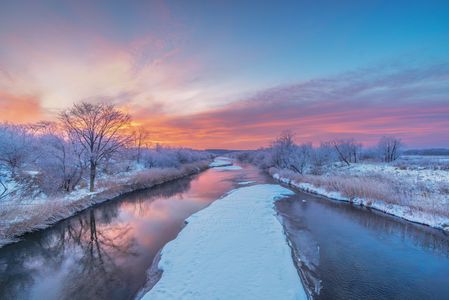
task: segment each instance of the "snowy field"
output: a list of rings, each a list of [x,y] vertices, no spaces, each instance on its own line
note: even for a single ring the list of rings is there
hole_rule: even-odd
[[[324,196],[332,199],[351,202],[376,209],[411,221],[442,229],[449,230],[449,157],[406,156],[391,164],[381,163],[353,163],[349,166],[336,164],[326,170],[323,175],[299,175],[290,171],[280,170],[271,170],[271,175],[276,179],[304,191]]]
[[[281,225],[275,215],[274,201],[293,192],[278,185],[263,184],[240,188],[232,191],[206,208],[187,219],[188,224],[181,232],[178,237],[163,248],[158,267],[163,271],[161,279],[142,299],[153,299],[271,299],[307,299],[304,289],[292,259],[292,255]]]

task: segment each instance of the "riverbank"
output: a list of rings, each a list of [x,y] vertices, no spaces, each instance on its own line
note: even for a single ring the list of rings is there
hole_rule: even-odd
[[[447,183],[445,178],[442,179],[442,184],[431,177],[425,177],[417,171],[416,179],[408,169],[404,172],[397,168],[393,174],[390,169],[372,167],[361,164],[350,168],[346,168],[330,174],[316,175],[300,175],[291,171],[272,168],[268,171],[273,178],[298,190],[335,200],[348,202],[376,210],[413,222],[444,230],[449,232],[449,216],[447,212],[448,196],[439,189],[432,190],[429,186],[441,186],[444,192],[444,187]],[[425,185],[422,180],[423,176],[426,180]]]
[[[177,238],[169,243],[163,248],[158,266],[162,273],[161,278],[149,292],[142,299],[277,299],[308,299],[292,259],[292,254],[282,227],[274,212],[274,202],[286,195],[292,195],[291,191],[278,185],[261,184],[234,190],[201,211],[188,218],[186,227],[181,231]]]
[[[47,228],[60,221],[68,218],[94,205],[110,200],[127,193],[138,190],[151,188],[158,185],[198,173],[208,168],[210,161],[200,161],[192,163],[185,164],[178,168],[155,168],[123,174],[119,177],[107,180],[99,183],[96,192],[89,192],[84,189],[75,191],[69,194],[42,201],[38,201],[27,203],[22,203],[17,205],[3,206],[0,212],[1,216],[0,233],[0,247],[10,243],[19,241],[21,236],[26,233]]]

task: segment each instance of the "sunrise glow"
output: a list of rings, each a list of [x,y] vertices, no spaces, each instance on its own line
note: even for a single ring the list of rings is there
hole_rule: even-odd
[[[94,3],[82,1],[53,2],[49,1],[28,2],[4,1],[0,14],[0,121],[27,123],[55,119],[58,112],[81,100],[114,103],[133,116],[134,123],[146,127],[151,133],[151,143],[199,148],[255,149],[266,145],[283,130],[292,129],[301,141],[316,143],[334,137],[353,137],[368,144],[387,134],[399,135],[408,147],[447,147],[449,122],[449,7],[447,1],[405,1],[366,3],[351,1],[325,5],[294,1],[280,5],[275,0],[262,3],[179,1],[144,1],[131,4],[120,1],[102,1]]]

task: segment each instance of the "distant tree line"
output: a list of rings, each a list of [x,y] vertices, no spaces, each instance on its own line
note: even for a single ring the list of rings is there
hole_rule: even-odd
[[[297,144],[294,140],[294,134],[290,131],[284,131],[279,137],[275,139],[269,147],[260,149],[256,151],[245,151],[236,153],[235,156],[242,160],[252,162],[264,168],[275,167],[281,169],[288,169],[299,174],[309,173],[316,174],[321,174],[323,167],[336,162],[340,162],[347,166],[364,160],[379,161],[389,163],[398,159],[402,153],[403,145],[400,139],[390,136],[385,136],[381,138],[376,146],[364,149],[363,145],[354,139],[339,139],[323,142],[317,147],[313,147],[311,143],[307,143]]]

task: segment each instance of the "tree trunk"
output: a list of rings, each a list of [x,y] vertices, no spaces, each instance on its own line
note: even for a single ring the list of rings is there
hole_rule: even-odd
[[[296,172],[302,175],[302,172],[295,166],[291,164],[290,163],[290,168],[294,170]]]
[[[96,174],[96,163],[94,161],[90,161],[90,192],[93,192],[94,190],[94,186]]]
[[[348,161],[341,152],[337,145],[334,145],[335,148],[341,160],[345,162],[348,165],[346,166],[350,166],[350,163]]]

